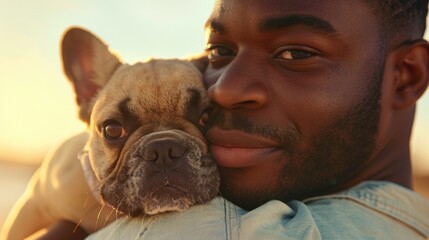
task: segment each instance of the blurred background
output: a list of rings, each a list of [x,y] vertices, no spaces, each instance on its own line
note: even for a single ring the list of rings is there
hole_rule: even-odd
[[[70,85],[63,74],[60,58],[59,43],[63,32],[70,26],[83,26],[99,36],[127,62],[131,63],[151,57],[184,57],[201,52],[204,48],[204,38],[203,25],[211,10],[212,1],[183,0],[179,1],[163,0],[133,0],[111,1],[94,0],[90,1],[78,0],[71,1],[61,0],[44,0],[34,1],[16,0],[12,1],[0,0],[0,178],[0,228],[12,205],[23,192],[28,181],[48,150],[53,148],[62,141],[85,130],[85,125],[78,120],[75,104],[75,97]],[[429,95],[427,92],[419,103],[412,141],[412,149],[416,186],[420,192],[428,197],[429,177]]]

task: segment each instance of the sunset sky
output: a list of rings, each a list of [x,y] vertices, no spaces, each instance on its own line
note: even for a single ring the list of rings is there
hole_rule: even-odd
[[[212,0],[182,0],[178,1],[164,0],[83,1],[48,0],[30,1],[18,0],[12,1],[0,0],[0,161],[17,161],[37,164],[48,150],[65,139],[85,130],[85,125],[79,121],[77,117],[73,91],[62,72],[59,51],[59,43],[62,33],[70,26],[82,26],[92,31],[103,39],[127,62],[131,63],[151,57],[183,57],[201,52],[204,47],[204,38],[203,25],[212,7]],[[429,171],[429,125],[429,94],[427,92],[419,104],[413,140],[413,153],[420,156],[416,162],[419,170],[425,168]]]

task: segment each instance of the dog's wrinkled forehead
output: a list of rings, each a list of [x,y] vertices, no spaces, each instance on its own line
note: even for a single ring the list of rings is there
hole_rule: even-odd
[[[97,118],[103,119],[108,118],[108,115],[119,111],[120,114],[143,118],[150,115],[152,119],[156,118],[158,121],[169,120],[174,115],[188,119],[198,118],[199,111],[209,104],[202,81],[202,74],[189,62],[182,60],[151,60],[147,62],[130,65],[123,65],[117,70],[103,90],[99,94],[94,109],[97,114]]]

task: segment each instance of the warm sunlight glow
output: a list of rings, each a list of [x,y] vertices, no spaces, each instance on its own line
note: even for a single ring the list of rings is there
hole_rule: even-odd
[[[2,43],[0,63],[3,67],[0,73],[0,94],[1,98],[0,105],[0,160],[13,161],[13,160],[30,161],[38,160],[54,142],[58,142],[65,137],[84,130],[85,126],[77,120],[76,109],[74,103],[74,96],[70,85],[63,76],[58,58],[49,59],[44,56],[42,48],[35,42],[21,34],[10,31],[8,37],[14,44],[6,48]],[[53,46],[54,52],[58,46]]]
[[[152,57],[164,58],[183,57],[201,53],[204,49],[204,35],[203,26],[212,8],[213,0],[129,0],[115,1],[93,0],[59,0],[13,1],[0,0],[0,197],[0,229],[13,204],[24,191],[30,178],[48,151],[70,137],[85,131],[86,126],[78,119],[74,93],[62,70],[59,46],[61,37],[65,30],[72,26],[80,26],[88,29],[103,39],[125,62],[132,63]],[[412,141],[413,168],[416,175],[429,175],[429,89],[418,104]],[[429,39],[429,30],[425,38]]]
[[[24,9],[20,1],[0,2],[0,30],[1,34],[0,45],[0,161],[17,161],[35,164],[39,163],[48,150],[67,138],[85,130],[85,125],[78,120],[73,89],[63,74],[60,60],[59,43],[62,33],[71,26],[78,25],[89,29],[101,37],[128,62],[146,59],[150,56],[163,57],[181,57],[200,53],[204,47],[203,24],[211,9],[211,2],[186,0],[179,3],[160,1],[137,1],[107,2],[99,0],[89,2],[80,0],[70,2],[66,1],[42,0],[42,2],[27,3]],[[188,12],[191,7],[200,11],[183,16],[179,10],[183,8]],[[169,17],[160,17],[160,12]]]
[[[62,72],[59,49],[59,41],[64,30],[73,25],[79,25],[89,29],[100,36],[128,62],[144,59],[150,56],[163,57],[182,57],[201,52],[204,45],[203,24],[211,9],[211,1],[183,1],[172,7],[175,3],[163,1],[128,1],[117,3],[98,0],[89,2],[80,0],[71,2],[65,1],[43,0],[42,2],[30,3],[24,8],[16,1],[0,2],[0,10],[8,9],[0,14],[0,31],[2,35],[0,41],[0,161],[19,161],[38,164],[47,151],[65,139],[85,130],[85,125],[78,120],[73,91]],[[429,95],[427,92],[418,105],[416,124],[413,134],[412,147],[416,173],[429,172],[429,150],[427,146],[429,129]],[[180,7],[189,12],[189,6],[200,11],[184,15],[179,11]],[[167,17],[160,17],[159,12],[162,12]]]

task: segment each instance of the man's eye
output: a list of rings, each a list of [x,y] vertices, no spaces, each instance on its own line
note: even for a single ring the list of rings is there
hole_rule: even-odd
[[[314,54],[310,52],[302,50],[285,50],[278,55],[279,58],[287,60],[300,60],[308,58],[314,56]]]
[[[235,53],[232,50],[225,47],[219,46],[215,46],[208,48],[209,55],[209,59],[210,57],[212,58],[228,56],[231,56]]]

